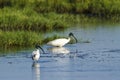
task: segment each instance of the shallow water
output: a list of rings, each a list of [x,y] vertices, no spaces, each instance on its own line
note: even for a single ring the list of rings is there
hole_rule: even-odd
[[[33,63],[32,59],[31,58],[31,54],[33,49],[29,50],[22,50],[14,52],[11,51],[9,54],[5,53],[0,55],[0,79],[3,80],[120,80],[120,36],[119,38],[120,32],[120,25],[107,25],[102,24],[98,25],[89,25],[89,27],[85,27],[81,28],[76,26],[76,27],[65,30],[67,31],[56,33],[58,32],[50,33],[53,34],[59,34],[62,36],[67,36],[68,32],[73,32],[79,41],[78,43],[74,44],[68,44],[61,48],[52,47],[45,45],[41,46],[45,49],[46,54],[41,54],[40,61],[39,59],[38,63]],[[85,42],[87,41],[91,42],[89,43]]]

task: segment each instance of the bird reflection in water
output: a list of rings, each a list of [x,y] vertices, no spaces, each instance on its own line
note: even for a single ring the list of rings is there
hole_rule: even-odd
[[[48,50],[54,54],[67,54],[71,52],[66,48],[64,47],[51,47],[53,48],[48,48]]]
[[[32,77],[33,75],[33,80],[40,80],[40,64],[36,62],[33,62],[32,67],[33,74]]]

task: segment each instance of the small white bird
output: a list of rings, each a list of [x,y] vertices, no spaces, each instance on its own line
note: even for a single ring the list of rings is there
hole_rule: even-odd
[[[52,46],[61,47],[68,43],[69,42],[70,42],[72,36],[76,41],[77,44],[77,40],[73,34],[74,33],[69,33],[69,37],[68,38],[64,38],[56,39],[47,43],[47,44]]]
[[[41,46],[37,45],[35,46],[36,50],[32,52],[32,60],[37,61],[39,60],[40,54],[39,47],[41,49],[44,54],[44,51]]]

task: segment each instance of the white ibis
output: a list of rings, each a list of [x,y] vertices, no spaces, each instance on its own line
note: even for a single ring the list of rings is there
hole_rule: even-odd
[[[77,44],[77,40],[73,34],[74,33],[69,33],[69,34],[68,38],[62,38],[56,39],[47,43],[49,45],[58,47],[62,47],[63,46],[69,42],[70,42],[72,36],[76,41]]]
[[[37,45],[35,46],[36,50],[32,52],[32,60],[37,61],[38,61],[40,56],[40,52],[39,49],[41,49],[44,54],[44,51],[41,46]]]

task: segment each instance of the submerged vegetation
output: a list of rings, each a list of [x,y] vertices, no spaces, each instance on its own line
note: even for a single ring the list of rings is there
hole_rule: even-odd
[[[48,31],[65,29],[66,28],[73,24],[77,23],[81,24],[87,22],[93,23],[97,21],[106,20],[111,20],[115,22],[119,22],[120,20],[120,9],[119,4],[120,6],[120,0],[0,0],[0,41],[0,45],[9,46],[29,46],[37,43],[41,44],[50,38],[45,39],[39,33]]]

